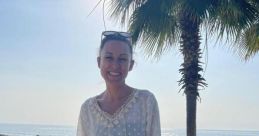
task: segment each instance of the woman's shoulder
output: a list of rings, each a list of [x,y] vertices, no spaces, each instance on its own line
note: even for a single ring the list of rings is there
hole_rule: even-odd
[[[152,108],[157,107],[157,101],[154,94],[148,90],[144,90],[138,89],[137,92],[139,94],[137,94],[139,102],[143,103],[144,104],[149,108],[147,109],[154,109]]]
[[[102,96],[104,92],[103,92],[99,94],[91,97],[85,100],[83,104],[82,105],[83,107],[87,107],[94,104],[96,101],[97,100]]]
[[[144,98],[147,99],[151,99],[149,98],[154,99],[155,99],[155,98],[154,94],[150,91],[145,89],[136,89],[138,97]]]
[[[92,97],[91,97],[85,100],[81,106],[81,109],[88,109],[92,107],[94,103],[95,98],[96,96]]]

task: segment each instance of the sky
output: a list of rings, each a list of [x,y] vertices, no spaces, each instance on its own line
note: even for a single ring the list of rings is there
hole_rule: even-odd
[[[105,30],[103,22],[102,6],[98,6],[94,12],[89,16],[88,15],[98,1],[86,0],[11,0],[0,0],[0,123],[64,125],[76,126],[79,112],[81,104],[88,98],[92,97],[102,92],[105,88],[105,83],[100,74],[97,66],[96,59],[101,37],[101,32]],[[239,56],[229,50],[228,45],[216,44],[210,41],[208,43],[208,60],[206,70],[203,74],[209,86],[200,92],[201,100],[197,105],[197,129],[218,129],[259,130],[259,78],[258,73],[259,61],[259,54],[255,55],[250,61],[246,62],[242,61]],[[133,69],[129,74],[127,78],[127,83],[131,86],[141,89],[147,89],[154,93],[157,99],[159,105],[161,120],[161,126],[164,128],[185,128],[185,95],[179,91],[178,81],[181,76],[178,70],[182,61],[182,57],[177,48],[173,48],[170,52],[164,54],[159,61],[154,61],[146,59],[141,51],[138,47],[134,54],[134,58],[136,63]],[[127,29],[113,22],[117,19],[112,19],[106,14],[104,14],[107,30],[115,30],[122,31]],[[203,55],[202,61],[206,62],[205,55]]]

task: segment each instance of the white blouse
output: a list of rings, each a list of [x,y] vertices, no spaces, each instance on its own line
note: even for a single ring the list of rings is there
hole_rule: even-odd
[[[88,99],[84,103],[81,107],[80,115],[79,117],[77,129],[77,136],[161,136],[160,121],[158,106],[157,102],[154,96],[151,92],[144,90],[139,90],[135,89],[124,104],[112,115],[108,113],[103,111],[99,106],[97,102],[96,96]]]

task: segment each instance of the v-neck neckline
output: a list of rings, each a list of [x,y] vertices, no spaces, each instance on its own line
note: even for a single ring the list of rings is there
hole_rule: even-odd
[[[98,102],[97,97],[98,96],[94,97],[94,102],[95,106],[100,113],[105,117],[110,120],[112,120],[116,118],[118,117],[116,116],[120,116],[127,108],[125,107],[131,107],[127,105],[130,105],[134,99],[135,95],[136,95],[137,91],[136,89],[133,89],[131,93],[122,105],[113,113],[112,114],[107,112],[102,109],[101,108]]]

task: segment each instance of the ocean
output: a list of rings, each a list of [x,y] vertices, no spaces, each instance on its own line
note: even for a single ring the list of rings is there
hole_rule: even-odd
[[[16,124],[0,124],[0,135],[1,136],[1,134],[11,136],[75,136],[76,134],[76,128],[71,126],[60,126],[40,125],[34,125]],[[259,131],[254,131],[234,130],[197,130],[197,136],[259,136]],[[162,129],[162,136],[185,136],[185,130],[181,129]]]

